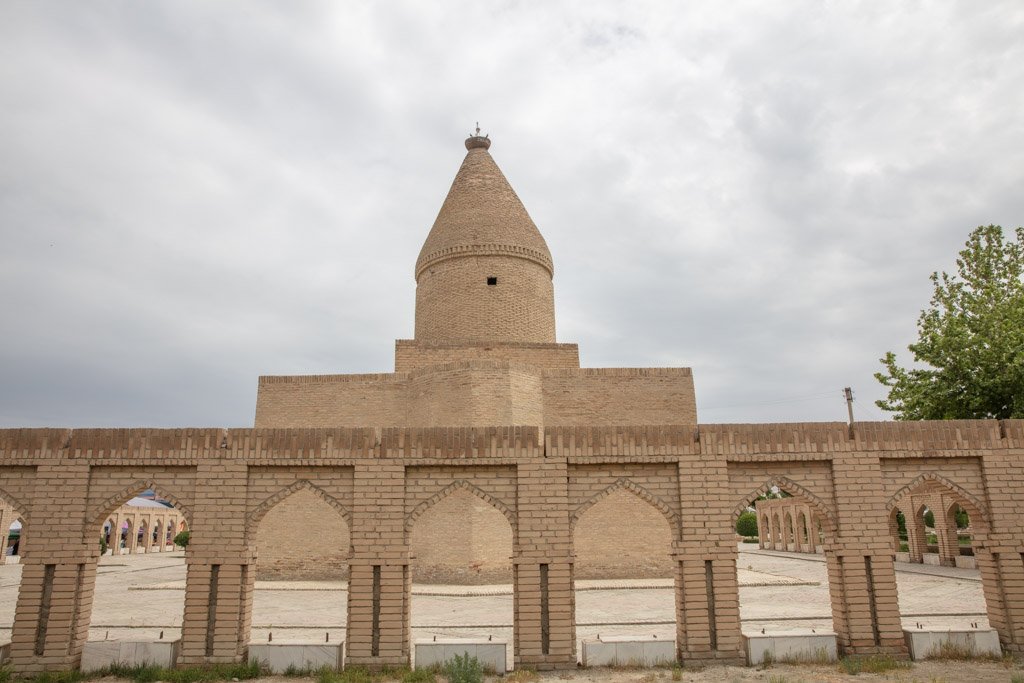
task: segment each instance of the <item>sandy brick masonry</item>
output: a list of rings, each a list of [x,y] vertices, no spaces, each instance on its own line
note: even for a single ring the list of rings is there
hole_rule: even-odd
[[[1024,529],[1019,522],[1019,502],[1024,496],[1024,421],[960,421],[911,423],[700,425],[690,368],[580,368],[578,347],[555,342],[552,260],[542,236],[487,151],[491,141],[478,135],[466,140],[467,155],[416,262],[416,339],[396,342],[394,373],[260,377],[254,429],[0,429],[0,497],[23,522],[27,536],[10,655],[19,674],[78,667],[89,628],[100,548],[98,537],[127,501],[147,489],[173,504],[190,532],[179,663],[238,661],[247,655],[256,575],[348,579],[345,656],[348,664],[400,665],[409,663],[412,581],[512,581],[514,666],[569,668],[576,666],[575,580],[595,576],[670,576],[674,578],[676,649],[682,663],[744,662],[740,617],[735,521],[765,493],[778,489],[792,496],[762,540],[824,553],[837,646],[843,654],[906,653],[895,580],[894,509],[910,515],[914,547],[923,554],[917,519],[925,507],[935,510],[939,552],[946,560],[956,551],[955,505],[968,512],[973,553],[982,579],[989,619],[1006,651],[1024,652]]]
[[[676,590],[679,657],[688,662],[742,659],[736,573],[735,517],[773,485],[801,499],[822,525],[834,621],[844,653],[904,652],[889,535],[889,506],[924,486],[958,500],[969,510],[990,620],[1006,649],[1019,652],[1024,639],[1024,538],[1017,520],[1017,501],[1024,492],[1024,421],[897,423],[825,424],[538,428],[388,428],[188,430],[0,430],[0,495],[25,521],[33,536],[23,557],[24,573],[13,630],[12,661],[20,672],[76,666],[88,628],[99,549],[95,541],[103,522],[124,502],[148,487],[177,504],[191,527],[182,650],[183,662],[235,661],[245,655],[257,558],[255,529],[268,510],[293,496],[310,494],[335,510],[351,530],[348,658],[351,663],[382,664],[408,661],[411,547],[415,521],[454,496],[469,496],[501,514],[511,529],[516,663],[538,667],[575,665],[572,585],[575,577],[574,524],[613,496],[627,495],[662,515],[670,532]]]

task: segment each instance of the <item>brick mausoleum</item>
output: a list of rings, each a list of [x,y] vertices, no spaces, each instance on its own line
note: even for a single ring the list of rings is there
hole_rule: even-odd
[[[742,661],[734,520],[764,492],[777,489],[792,495],[793,513],[812,527],[779,536],[787,546],[794,536],[825,555],[838,646],[845,654],[906,653],[897,600],[892,531],[894,509],[920,499],[939,507],[956,504],[969,515],[975,560],[982,576],[989,618],[1005,649],[1020,652],[1024,643],[1024,539],[1017,502],[1024,496],[1024,420],[896,423],[699,424],[689,368],[580,369],[577,345],[556,343],[551,257],[545,241],[489,154],[490,140],[475,135],[466,141],[468,152],[416,263],[416,336],[397,342],[394,373],[260,378],[255,429],[0,429],[0,495],[24,522],[28,539],[10,654],[20,672],[77,667],[88,632],[99,551],[97,540],[113,511],[147,488],[176,505],[191,529],[180,662],[233,661],[247,653],[256,572],[270,576],[349,576],[348,603],[323,607],[347,614],[346,662],[373,665],[408,663],[410,652],[410,589],[412,580],[511,581],[514,587],[514,653],[516,666],[575,667],[574,578],[586,576],[674,576],[677,654],[682,662]],[[663,559],[649,563],[650,547],[664,547]]]

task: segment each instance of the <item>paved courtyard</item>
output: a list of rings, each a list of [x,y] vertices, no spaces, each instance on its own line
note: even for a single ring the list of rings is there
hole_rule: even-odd
[[[90,640],[125,639],[178,638],[183,613],[185,569],[183,552],[102,558],[100,565],[90,633]],[[809,627],[824,632],[832,629],[826,572],[823,556],[765,551],[742,546],[739,558],[740,606],[745,632],[775,632]],[[345,582],[262,582],[257,582],[251,640],[265,642],[272,632],[274,642],[319,642],[344,640],[347,590]],[[645,634],[670,639],[674,637],[672,581],[668,580],[578,581],[577,600],[578,637]],[[512,586],[416,586],[413,593],[412,622],[414,639],[451,636],[512,640]],[[905,564],[896,565],[900,604],[905,628],[988,627],[979,572],[972,570]],[[0,640],[9,640],[21,571],[18,564],[0,565]]]

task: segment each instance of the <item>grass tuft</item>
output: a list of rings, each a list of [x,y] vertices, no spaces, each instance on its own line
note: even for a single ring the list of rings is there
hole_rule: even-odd
[[[130,679],[135,683],[153,683],[160,681],[167,683],[201,683],[217,681],[249,680],[268,675],[268,671],[258,661],[249,663],[221,663],[199,666],[169,669],[153,665],[128,666],[120,664],[115,664],[102,671],[87,677],[112,676]]]
[[[873,655],[865,657],[844,657],[839,662],[839,668],[847,674],[852,675],[863,673],[883,673],[891,670],[909,668],[913,665],[908,661],[896,659],[890,655]]]
[[[1004,662],[1004,657],[988,653],[979,653],[975,651],[973,647],[961,645],[947,641],[941,643],[930,651],[924,659],[952,661],[983,661]]]
[[[484,677],[484,670],[479,660],[474,656],[456,654],[444,664],[443,672],[449,683],[483,683]]]
[[[417,668],[405,672],[401,677],[402,683],[435,683],[437,675],[436,669],[432,668]]]

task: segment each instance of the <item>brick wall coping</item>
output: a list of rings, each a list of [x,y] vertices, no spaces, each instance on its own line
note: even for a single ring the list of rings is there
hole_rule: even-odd
[[[313,384],[379,382],[393,382],[398,383],[419,377],[438,373],[467,370],[509,370],[534,374],[547,377],[590,377],[594,376],[611,377],[651,376],[686,377],[692,376],[692,368],[666,368],[662,367],[642,368],[547,368],[517,361],[476,359],[467,361],[457,361],[427,365],[410,371],[390,373],[362,374],[259,376],[258,385],[286,384]]]
[[[509,342],[505,341],[483,342],[476,340],[429,340],[399,339],[395,341],[396,348],[409,346],[430,349],[447,349],[451,348],[460,349],[468,347],[479,347],[499,349],[540,349],[563,350],[578,350],[578,343],[536,342]]]
[[[856,423],[852,439],[845,423],[664,425],[600,427],[548,427],[524,426],[410,428],[402,427],[239,429],[199,428],[155,429],[73,429],[37,428],[0,429],[0,461],[7,465],[32,465],[35,461],[57,457],[86,459],[153,458],[169,459],[166,464],[187,464],[196,458],[369,458],[392,457],[512,458],[519,457],[625,457],[714,454],[736,459],[758,455],[782,455],[786,458],[815,459],[837,452],[866,451],[897,452],[901,458],[910,450],[923,457],[963,456],[971,449],[988,451],[1024,447],[1024,420],[980,421],[947,421]]]

